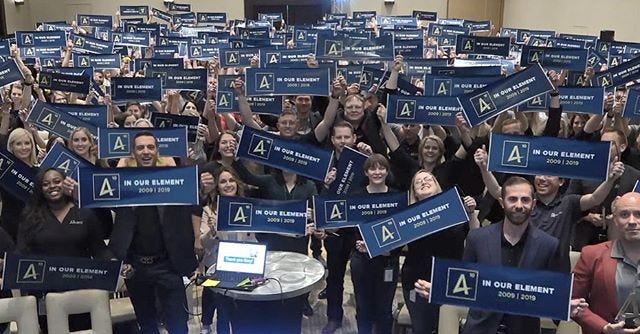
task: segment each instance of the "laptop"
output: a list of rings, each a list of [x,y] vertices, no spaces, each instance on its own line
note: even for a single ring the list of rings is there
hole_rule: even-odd
[[[220,282],[216,287],[228,289],[241,290],[252,290],[256,286],[247,285],[247,280],[255,280],[264,278],[267,249],[267,244],[220,241],[219,244],[216,264],[213,279]]]

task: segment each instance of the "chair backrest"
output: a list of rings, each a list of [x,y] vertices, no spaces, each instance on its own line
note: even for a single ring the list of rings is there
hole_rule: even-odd
[[[35,296],[23,296],[25,297],[2,298],[0,300],[0,323],[11,322],[15,321],[17,324],[19,334],[38,334],[39,332],[38,316],[37,311],[37,302]]]
[[[59,293],[48,293],[46,296],[47,326],[50,333],[69,333],[68,315],[72,314],[91,313],[91,318],[92,332],[97,333],[111,334],[112,330],[108,292],[103,290],[75,290]]]
[[[440,308],[439,314],[438,333],[458,334],[460,330],[461,320],[467,317],[468,309],[469,308],[449,305],[442,305]]]

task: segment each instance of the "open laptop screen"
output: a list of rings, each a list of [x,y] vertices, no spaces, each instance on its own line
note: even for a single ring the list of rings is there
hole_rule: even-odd
[[[216,267],[216,271],[236,272],[254,274],[264,274],[267,248],[265,244],[245,243],[240,243],[220,241],[218,251]]]

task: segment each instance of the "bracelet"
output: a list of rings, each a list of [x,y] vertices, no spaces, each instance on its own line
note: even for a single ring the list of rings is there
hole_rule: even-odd
[[[558,90],[556,89],[553,90],[549,93],[551,97],[556,97],[560,95]]]

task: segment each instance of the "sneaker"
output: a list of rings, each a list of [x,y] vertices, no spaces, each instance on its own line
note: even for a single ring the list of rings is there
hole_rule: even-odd
[[[314,311],[310,304],[308,300],[305,300],[303,303],[302,308],[302,312],[305,317],[310,317],[314,315]]]
[[[321,334],[332,334],[336,332],[341,326],[341,325],[342,324],[337,321],[333,320],[329,320],[322,330]]]

